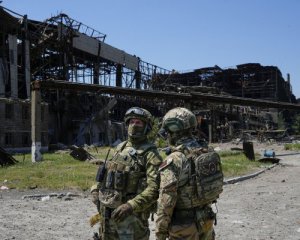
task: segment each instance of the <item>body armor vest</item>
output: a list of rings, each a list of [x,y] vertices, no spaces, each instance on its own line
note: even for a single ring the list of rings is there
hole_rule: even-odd
[[[182,160],[182,167],[178,183],[178,194],[175,209],[188,209],[198,207],[203,207],[215,201],[219,196],[223,189],[223,176],[220,159],[217,153],[213,152],[203,153],[199,153],[196,148],[188,148],[184,147],[176,151],[179,151],[172,154],[178,154],[182,156],[178,158]]]
[[[117,148],[116,154],[112,158],[111,160],[106,163],[106,173],[100,189],[99,195],[99,199],[102,204],[107,207],[111,208],[115,208],[124,203],[128,200],[133,198],[147,187],[146,178],[146,160],[145,154],[151,149],[156,147],[152,144],[148,143],[142,145],[137,149],[127,145],[127,141],[120,144]]]

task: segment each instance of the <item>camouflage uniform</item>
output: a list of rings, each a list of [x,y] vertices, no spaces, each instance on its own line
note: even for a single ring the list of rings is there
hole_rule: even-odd
[[[99,191],[99,198],[100,204],[99,211],[101,216],[100,229],[100,233],[101,239],[149,239],[150,233],[148,223],[148,219],[158,197],[159,180],[158,179],[158,168],[162,160],[154,144],[149,143],[146,136],[151,129],[149,119],[151,115],[147,110],[138,108],[131,108],[126,112],[125,119],[126,124],[132,118],[137,118],[143,120],[146,124],[147,130],[143,130],[137,137],[133,135],[130,123],[128,132],[129,140],[122,143],[117,146],[115,154],[106,164],[106,172],[104,181],[98,184],[92,188],[92,192]],[[126,214],[125,218],[119,219],[115,218],[116,213],[123,207],[129,208],[129,214]],[[147,114],[146,119],[139,114]],[[133,130],[133,133],[137,131]]]
[[[169,134],[169,140],[172,146],[171,151],[159,168],[160,176],[160,190],[158,202],[158,206],[156,224],[156,235],[157,239],[165,239],[169,236],[169,239],[194,239],[207,240],[214,239],[214,235],[213,224],[215,220],[215,214],[211,208],[210,204],[203,205],[198,197],[193,175],[194,173],[192,161],[187,156],[192,149],[201,147],[198,143],[192,136],[191,129],[196,127],[197,122],[194,114],[185,108],[176,108],[168,112],[163,119],[163,126]]]

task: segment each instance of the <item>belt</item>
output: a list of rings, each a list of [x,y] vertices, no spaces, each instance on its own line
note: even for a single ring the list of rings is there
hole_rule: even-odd
[[[171,224],[175,225],[188,224],[195,222],[196,214],[196,212],[194,208],[190,209],[174,209],[171,221]]]

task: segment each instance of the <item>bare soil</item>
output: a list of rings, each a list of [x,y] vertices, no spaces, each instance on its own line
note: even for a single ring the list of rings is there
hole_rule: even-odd
[[[281,160],[280,164],[253,178],[233,184],[226,185],[217,205],[218,211],[218,219],[216,229],[217,239],[228,240],[265,240],[269,239],[284,240],[300,240],[300,152],[284,151],[282,145],[270,145],[254,144],[255,152],[261,152],[265,149],[273,149]],[[0,190],[0,240],[16,239],[29,240],[41,239],[46,240],[51,239],[92,239],[93,232],[97,231],[97,227],[91,228],[88,223],[89,217],[95,214],[96,208],[92,203],[88,192],[77,192],[69,191],[76,195],[67,195],[67,192],[59,192],[63,195],[49,197],[49,191],[37,190],[20,191],[14,190]],[[154,222],[150,221],[151,233],[151,239],[154,239]],[[233,144],[221,144],[220,149],[226,149],[231,148]],[[33,198],[23,197],[30,195],[37,196],[37,193],[45,198]]]

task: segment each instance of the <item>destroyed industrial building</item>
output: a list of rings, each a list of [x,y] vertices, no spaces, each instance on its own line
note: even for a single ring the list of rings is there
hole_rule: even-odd
[[[277,66],[262,66],[258,63],[239,64],[235,68],[223,69],[217,66],[197,69],[191,72],[180,73],[174,70],[168,70],[150,63],[106,43],[106,35],[62,13],[43,21],[32,20],[0,5],[0,145],[7,149],[29,150],[35,138],[30,127],[38,122],[39,128],[38,132],[34,131],[43,149],[60,144],[69,145],[73,144],[78,145],[89,144],[110,145],[119,140],[124,140],[126,134],[123,118],[126,109],[132,106],[139,106],[148,109],[157,119],[174,106],[186,106],[193,110],[197,116],[199,124],[199,136],[209,141],[216,141],[240,136],[241,132],[250,131],[267,131],[277,129],[279,108],[287,123],[291,115],[288,109],[299,110],[290,82],[290,76],[285,80]],[[34,104],[38,103],[38,109]]]

